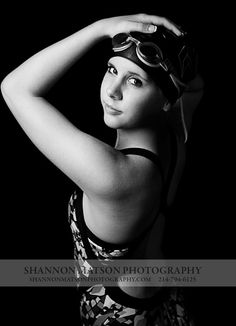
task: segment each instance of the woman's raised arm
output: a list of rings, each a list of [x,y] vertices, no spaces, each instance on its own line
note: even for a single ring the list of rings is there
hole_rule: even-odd
[[[69,68],[95,44],[104,38],[111,37],[117,33],[137,30],[149,33],[154,31],[152,24],[164,25],[178,33],[178,29],[165,18],[141,14],[103,19],[88,26],[60,41],[35,54],[12,72],[4,79],[1,85],[2,94],[9,108],[20,125],[31,140],[39,149],[50,160],[71,179],[85,191],[90,192],[110,192],[113,188],[114,178],[122,180],[119,171],[121,155],[110,146],[79,130],[54,107],[43,98],[44,92],[60,78]],[[82,100],[81,106],[87,106]],[[85,107],[86,111],[94,108]]]
[[[154,26],[159,25],[163,25],[171,29],[177,34],[179,33],[177,28],[165,18],[161,17],[142,14],[134,15],[114,17],[100,20],[86,27],[66,38],[50,46],[34,55],[16,69],[6,77],[2,84],[3,95],[7,92],[26,92],[36,96],[42,96],[43,92],[52,84],[53,84],[82,56],[96,43],[102,39],[114,36],[117,33],[130,31],[134,30],[149,33],[154,32]]]

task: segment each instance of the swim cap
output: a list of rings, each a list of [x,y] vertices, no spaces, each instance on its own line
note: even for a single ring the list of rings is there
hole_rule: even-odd
[[[195,77],[197,72],[197,55],[194,46],[192,45],[188,34],[184,33],[180,36],[178,36],[171,31],[162,26],[158,26],[157,31],[151,34],[136,32],[130,32],[129,34],[121,33],[114,36],[112,40],[113,52],[113,56],[120,56],[128,59],[135,63],[148,73],[153,80],[154,80],[170,103],[173,104],[182,95],[187,83]]]

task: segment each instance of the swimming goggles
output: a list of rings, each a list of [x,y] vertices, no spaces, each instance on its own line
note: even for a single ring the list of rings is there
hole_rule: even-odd
[[[156,68],[161,67],[167,72],[168,72],[168,67],[166,63],[164,62],[163,58],[163,54],[161,50],[155,43],[146,41],[142,42],[135,38],[130,34],[126,33],[121,33],[116,35],[115,35],[113,39],[113,51],[116,52],[120,52],[125,50],[132,46],[134,43],[136,46],[136,54],[140,61],[144,63],[146,65],[150,67]]]

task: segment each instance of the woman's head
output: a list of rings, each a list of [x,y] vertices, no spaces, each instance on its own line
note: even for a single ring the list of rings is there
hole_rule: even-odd
[[[156,120],[158,113],[165,104],[166,100],[161,91],[146,71],[130,60],[119,56],[113,56],[108,62],[108,66],[107,71],[103,79],[101,87],[101,100],[104,110],[104,119],[106,124],[110,127],[116,129],[125,129],[138,128],[148,126]]]
[[[113,49],[114,55],[123,57],[132,61],[142,68],[156,83],[159,86],[167,100],[172,104],[181,96],[188,82],[196,76],[196,52],[190,41],[189,37],[185,32],[178,36],[171,31],[162,26],[158,26],[156,32],[149,34],[137,32],[132,32],[128,34],[122,33],[115,35],[112,40]]]
[[[196,54],[193,47],[189,43],[188,37],[184,34],[181,36],[177,36],[162,26],[158,26],[157,31],[151,34],[145,34],[137,32],[132,32],[128,34],[123,33],[115,35],[112,41],[113,49],[113,54],[109,62],[108,71],[104,78],[101,89],[101,95],[102,103],[106,103],[118,109],[118,105],[122,105],[128,100],[129,111],[136,112],[134,107],[138,107],[140,115],[145,116],[146,120],[152,120],[155,114],[159,113],[161,108],[165,107],[165,103],[174,104],[179,97],[181,96],[186,84],[189,80],[193,79],[196,73]],[[136,73],[142,78],[137,79],[134,74],[129,75],[128,84],[132,88],[126,88],[117,81],[121,81],[119,71],[120,69],[123,75],[125,71]],[[121,114],[114,114],[114,117],[121,120]],[[116,102],[120,95],[123,101]],[[116,89],[114,94],[110,91]],[[133,118],[137,118],[137,113]],[[139,109],[145,106],[143,110]]]

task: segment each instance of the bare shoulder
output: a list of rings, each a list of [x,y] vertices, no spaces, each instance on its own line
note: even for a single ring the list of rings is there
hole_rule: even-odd
[[[110,184],[110,191],[93,193],[92,194],[84,192],[84,198],[83,205],[85,221],[90,230],[102,240],[114,243],[120,243],[125,242],[137,236],[138,232],[134,232],[134,230],[141,230],[150,224],[150,220],[158,210],[160,203],[162,184],[162,179],[160,171],[154,163],[143,157],[132,155],[126,155],[119,153],[118,164],[115,172],[115,176]]]
[[[104,196],[108,194],[113,194],[119,190],[122,191],[128,185],[127,181],[133,179],[135,181],[133,168],[135,168],[129,159],[111,146],[79,129],[74,125],[53,106],[41,97],[33,96],[16,92],[12,95],[10,90],[3,93],[6,101],[15,117],[27,135],[39,150],[58,168],[86,193]]]

